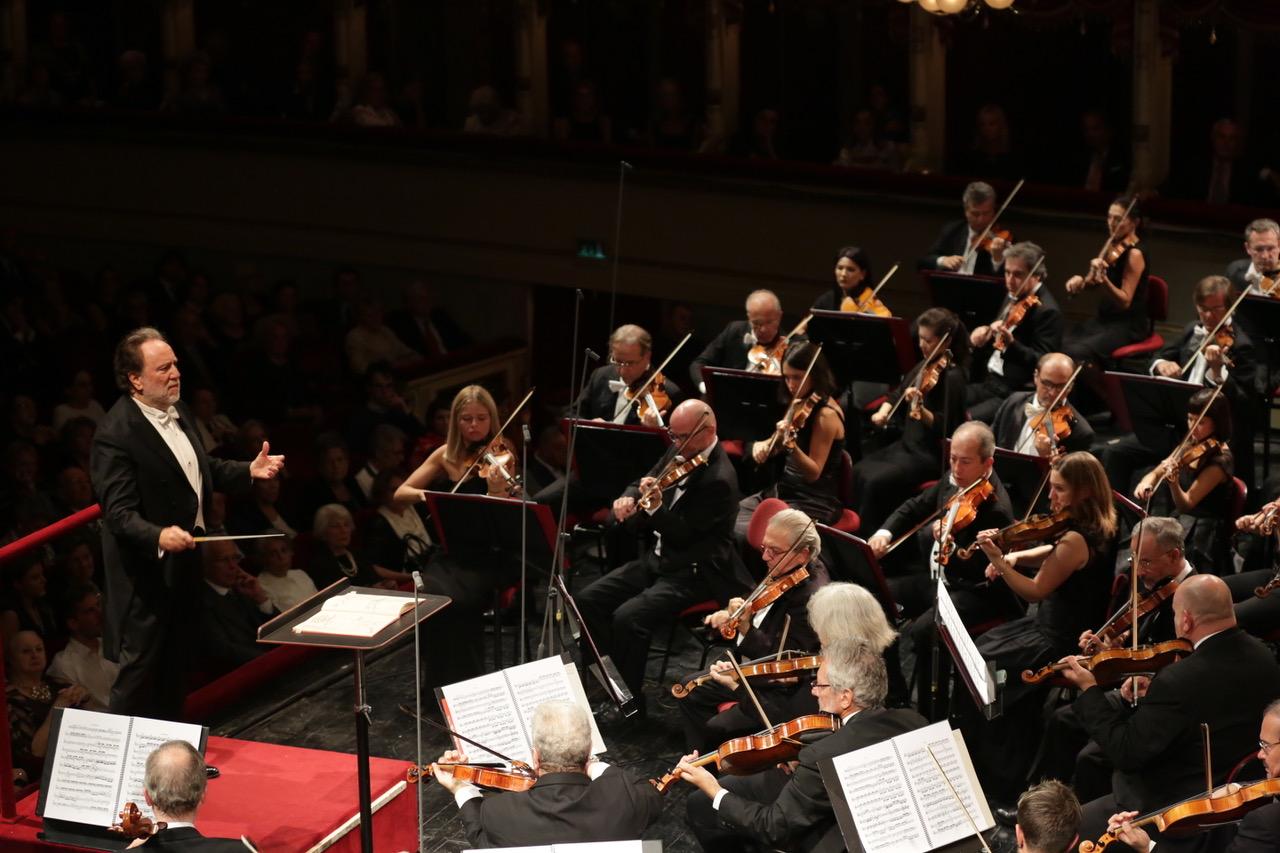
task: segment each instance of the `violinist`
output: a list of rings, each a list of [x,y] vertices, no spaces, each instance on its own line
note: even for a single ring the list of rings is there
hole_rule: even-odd
[[[1256,725],[1265,708],[1280,694],[1280,667],[1266,646],[1237,627],[1228,590],[1220,577],[1196,574],[1180,584],[1172,599],[1176,635],[1192,643],[1195,652],[1158,672],[1135,707],[1111,702],[1089,672],[1072,659],[1063,676],[1082,692],[1072,704],[1079,719],[1114,768],[1112,793],[1085,804],[1081,832],[1083,838],[1095,838],[1105,830],[1110,816],[1121,811],[1138,810],[1145,813],[1204,791],[1206,775],[1200,724],[1208,724],[1213,783],[1219,785],[1242,757],[1257,748]]]
[[[1019,796],[1016,808],[1015,836],[1019,853],[1066,853],[1075,849],[1075,844],[1079,839],[1079,827],[1081,812],[1079,800],[1069,787],[1050,777],[1031,787]]]
[[[818,295],[811,306],[815,309],[873,314],[886,317],[893,315],[890,309],[873,293],[875,282],[869,257],[863,248],[852,246],[846,246],[839,249],[835,258],[834,277],[834,286]]]
[[[452,604],[423,624],[423,686],[435,687],[483,674],[483,613],[491,604],[494,589],[517,582],[519,575],[518,554],[471,553],[451,547],[449,554],[435,553],[422,574],[426,593],[450,596]],[[508,498],[508,484],[497,464],[488,466],[481,477],[475,455],[492,444],[500,426],[495,400],[482,386],[473,385],[462,388],[452,400],[446,443],[432,452],[395,490],[393,499],[398,502],[423,501],[427,491],[450,491],[457,483],[459,492]],[[512,448],[506,465],[509,476],[519,469]]]
[[[902,503],[867,542],[878,558],[884,556],[892,543],[923,521],[935,517],[883,562],[891,591],[906,617],[914,618],[908,631],[919,662],[916,667],[919,708],[933,720],[941,716],[930,707],[932,668],[929,662],[935,635],[934,613],[935,575],[938,571],[947,579],[954,604],[967,626],[1012,615],[1013,600],[1006,591],[983,583],[986,560],[980,553],[963,560],[953,551],[973,542],[979,531],[1006,526],[1014,521],[1006,492],[993,471],[995,441],[990,429],[979,421],[969,421],[957,428],[951,439],[948,474],[926,490]],[[978,501],[974,515],[962,528],[955,525],[963,502],[953,500],[957,494],[985,479],[991,484],[990,495]],[[942,538],[949,525],[951,555],[943,568],[939,563]],[[946,673],[949,661],[940,658],[940,677]]]
[[[787,649],[814,652],[819,646],[806,609],[816,588],[827,579],[827,571],[820,561],[821,539],[809,516],[799,510],[783,508],[769,519],[759,548],[770,579],[778,580],[796,570],[805,569],[809,577],[786,591],[775,601],[756,611],[743,607],[743,596],[731,598],[725,608],[708,615],[703,622],[716,632],[741,610],[735,623],[734,654],[739,663],[777,653],[784,625],[789,621],[785,641]],[[686,746],[690,749],[712,749],[733,737],[758,731],[761,723],[740,688],[732,664],[723,659],[711,666],[712,683],[701,685],[678,704],[685,717]],[[796,683],[771,686],[766,682],[753,682],[753,688],[771,719],[787,720],[809,709],[793,710]],[[723,713],[716,713],[719,704],[736,700],[739,704]]]
[[[679,777],[700,790],[687,798],[687,822],[707,853],[736,853],[752,842],[776,849],[807,851],[819,849],[839,849],[842,845],[831,804],[818,767],[818,761],[875,744],[925,725],[925,720],[910,709],[884,709],[888,681],[882,656],[872,646],[849,639],[837,639],[822,647],[823,661],[811,690],[821,710],[839,717],[842,724],[836,731],[800,749],[796,766],[788,773],[776,767],[747,776],[717,778],[704,768],[689,764],[698,754],[686,755],[676,769]]]
[[[1139,243],[1142,216],[1139,205],[1130,197],[1123,196],[1110,203],[1106,220],[1109,236],[1101,256],[1091,259],[1087,274],[1071,276],[1065,284],[1068,293],[1073,295],[1095,286],[1101,291],[1096,316],[1068,331],[1064,337],[1063,350],[1078,363],[1101,364],[1108,360],[1115,349],[1146,337],[1150,332],[1150,322],[1147,312],[1147,280],[1150,263]]]
[[[1246,227],[1244,233],[1244,247],[1247,257],[1233,261],[1226,267],[1225,274],[1238,290],[1248,290],[1251,294],[1264,295],[1260,289],[1263,278],[1270,278],[1274,282],[1280,270],[1280,223],[1268,218],[1252,220]]]
[[[1202,389],[1191,396],[1187,404],[1188,429],[1194,428],[1180,452],[1180,458],[1169,457],[1143,476],[1133,493],[1139,501],[1151,501],[1152,512],[1176,514],[1186,531],[1187,552],[1193,563],[1216,574],[1231,574],[1230,537],[1223,529],[1223,519],[1228,516],[1236,492],[1232,480],[1234,467],[1233,456],[1227,441],[1231,434],[1232,414],[1229,401],[1222,394],[1214,398],[1212,390]]]
[[[1213,829],[1214,848],[1225,853],[1272,853],[1280,848],[1280,801],[1272,800],[1249,812],[1240,822]],[[1280,780],[1280,731],[1280,698],[1268,705],[1263,714],[1257,742],[1256,757],[1263,765],[1266,780]],[[1108,821],[1107,831],[1116,835],[1121,842],[1139,851],[1159,849],[1163,852],[1167,844],[1153,842],[1150,835],[1145,829],[1130,825],[1139,812],[1127,811],[1113,814]]]
[[[955,314],[945,308],[931,308],[919,316],[917,323],[917,340],[924,359],[906,375],[899,386],[870,418],[874,427],[901,430],[901,437],[864,457],[854,468],[855,507],[865,529],[879,529],[890,510],[915,492],[921,482],[935,478],[942,465],[941,441],[964,420],[965,377],[968,365],[969,347],[968,332]]]
[[[1243,515],[1234,522],[1238,535],[1235,551],[1243,557],[1246,570],[1224,577],[1232,593],[1237,619],[1241,628],[1258,637],[1265,638],[1271,635],[1280,624],[1280,592],[1271,582],[1277,577],[1277,567],[1274,560],[1269,568],[1249,570],[1250,556],[1269,550],[1266,543],[1280,530],[1280,497],[1261,505],[1257,512]],[[1266,485],[1275,486],[1272,477]],[[1240,534],[1249,535],[1243,543]],[[1276,494],[1272,488],[1265,494]],[[1259,595],[1259,590],[1265,591],[1266,595]]]
[[[806,513],[820,523],[829,524],[840,517],[842,509],[839,493],[839,479],[846,442],[844,412],[834,398],[835,380],[825,358],[813,343],[802,343],[790,349],[783,365],[779,396],[789,402],[799,400],[789,424],[779,423],[776,434],[762,437],[750,444],[750,456],[758,465],[769,466],[772,459],[781,464],[772,468],[769,484],[760,492],[742,499],[736,529],[739,539],[744,541],[751,514],[764,498],[775,497]]]
[[[1043,285],[1048,273],[1043,262],[1044,251],[1034,243],[1024,241],[1014,244],[1005,251],[1004,279],[1008,297],[997,317],[990,324],[975,328],[970,335],[970,344],[974,352],[975,374],[966,389],[966,401],[970,418],[991,423],[996,410],[1011,393],[1029,388],[1037,362],[1044,355],[1060,348],[1063,329],[1062,313],[1051,292]]]
[[[1041,356],[1033,374],[1034,391],[1018,391],[1008,396],[996,412],[992,422],[997,446],[1022,454],[1049,457],[1060,451],[1072,452],[1090,449],[1094,438],[1094,430],[1087,420],[1080,416],[1066,400],[1070,393],[1062,394],[1075,371],[1075,363],[1065,354],[1054,352]],[[1040,418],[1057,401],[1069,425],[1070,433],[1063,439],[1057,435],[1053,416]]]
[[[152,809],[157,830],[140,842],[135,841],[130,847],[144,848],[149,851],[206,851],[210,853],[242,853],[246,848],[240,839],[205,837],[196,828],[197,814],[205,798],[207,779],[205,761],[198,751],[185,741],[172,740],[157,746],[147,757],[144,770],[143,787],[145,801]]]
[[[1050,510],[1066,523],[1045,530],[1046,543],[1017,549],[1003,543],[1014,531],[982,530],[976,541],[990,561],[985,573],[992,582],[1006,585],[1021,599],[1038,605],[1035,613],[996,626],[976,639],[982,656],[1010,674],[1038,668],[1075,650],[1079,635],[1094,623],[1104,608],[1112,574],[1117,517],[1109,482],[1100,464],[1089,453],[1071,453],[1055,458],[1049,473]],[[970,704],[962,706],[972,714],[965,731],[979,775],[991,797],[1009,803],[1022,788],[1039,737],[1040,713],[1044,688],[1013,678],[1004,687],[1004,715],[988,722],[977,717]],[[1023,567],[1036,569],[1030,577],[1018,571]]]
[[[1158,352],[1150,367],[1151,375],[1174,378],[1209,387],[1227,383],[1226,392],[1234,404],[1245,402],[1254,389],[1257,361],[1254,345],[1248,334],[1234,322],[1234,315],[1228,317],[1227,312],[1239,294],[1225,276],[1212,275],[1202,278],[1192,291],[1199,321],[1189,323],[1178,338],[1170,342]],[[1216,330],[1215,341],[1206,341],[1207,336]]]
[[[962,196],[964,218],[946,224],[926,253],[918,262],[918,270],[940,270],[970,275],[998,275],[1004,262],[1004,252],[1008,244],[1008,234],[992,228],[986,245],[969,250],[996,217],[996,191],[986,182],[976,181],[967,185]]]
[[[783,333],[781,327],[783,312],[780,300],[772,291],[762,289],[754,291],[748,296],[745,304],[746,320],[732,321],[693,361],[689,370],[694,386],[705,392],[701,369],[705,366],[723,367],[742,370],[752,369],[749,353],[758,345],[767,348],[776,345]]]
[[[649,385],[655,406],[650,406],[648,400],[633,400],[651,376],[652,339],[649,333],[637,325],[627,324],[617,328],[609,338],[609,364],[597,368],[592,374],[579,400],[579,417],[622,424],[656,426],[666,422],[672,404],[681,394],[679,386],[668,377]]]
[[[447,750],[432,767],[433,777],[453,795],[460,812],[469,846],[478,848],[616,841],[638,838],[661,816],[662,798],[650,783],[591,756],[592,735],[587,711],[580,705],[563,701],[544,701],[534,709],[531,724],[535,781],[530,789],[486,795],[473,785],[458,779],[441,764],[465,763],[465,755]]]
[[[653,631],[693,604],[713,598],[721,602],[747,591],[753,586],[734,550],[733,531],[740,497],[732,464],[716,437],[716,418],[710,407],[700,400],[687,400],[675,409],[668,429],[674,444],[649,473],[630,486],[613,504],[613,515],[618,522],[634,521],[645,531],[655,533],[656,542],[637,559],[629,561],[587,586],[577,595],[577,604],[591,634],[611,658],[636,699],[641,719],[644,714],[643,678]]]

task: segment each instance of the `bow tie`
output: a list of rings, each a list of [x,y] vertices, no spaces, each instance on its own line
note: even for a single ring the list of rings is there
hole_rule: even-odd
[[[608,387],[610,391],[617,393],[628,389],[628,384],[620,380],[608,380]]]
[[[175,407],[171,406],[157,415],[157,422],[161,428],[165,428],[172,424],[177,426],[180,419],[177,411]]]
[[[1033,402],[1027,402],[1024,406],[1024,415],[1029,418],[1037,415],[1045,409],[1036,402],[1031,401]]]

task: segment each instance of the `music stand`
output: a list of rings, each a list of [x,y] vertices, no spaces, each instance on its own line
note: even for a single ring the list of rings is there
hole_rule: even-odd
[[[566,435],[576,430],[574,461],[580,483],[591,483],[591,493],[617,497],[628,487],[650,471],[671,445],[671,438],[665,429],[635,425],[620,425],[607,422],[580,419],[564,418],[560,424]]]
[[[994,471],[1008,492],[1017,518],[1029,511],[1034,512],[1034,508],[1027,506],[1039,487],[1044,476],[1050,465],[1050,458],[1024,454],[998,447],[994,451]],[[1048,498],[1047,489],[1041,496],[1042,501]]]
[[[416,609],[411,609],[372,637],[360,637],[295,633],[292,628],[317,613],[327,600],[351,588],[350,579],[343,578],[262,625],[258,631],[258,642],[271,645],[290,645],[352,650],[355,656],[354,680],[357,760],[361,853],[373,853],[372,814],[369,761],[369,707],[365,700],[365,653],[382,648],[399,639],[413,629],[416,623],[437,613],[452,601],[447,596],[420,594]],[[396,597],[413,604],[414,593],[360,587],[360,594]]]
[[[1115,413],[1117,425],[1123,430],[1133,432],[1142,445],[1154,456],[1162,457],[1173,449],[1178,440],[1186,431],[1187,401],[1203,386],[1175,379],[1111,371],[1104,373],[1107,396]]]
[[[521,548],[522,526],[527,521],[529,529],[543,533],[528,537],[528,563],[548,570],[552,567],[556,523],[550,507],[517,499],[482,495],[427,491],[425,499],[442,548],[452,556],[484,554],[495,552],[519,553]]]
[[[1265,378],[1263,406],[1266,412],[1263,422],[1263,477],[1269,474],[1271,447],[1271,412],[1274,408],[1271,392],[1275,389],[1274,371],[1280,364],[1280,300],[1258,295],[1247,295],[1236,310],[1242,326],[1251,338],[1265,344]]]
[[[780,377],[742,370],[703,365],[701,371],[706,390],[706,401],[716,415],[717,433],[721,440],[755,440],[771,434],[786,410],[786,403],[779,399]]]
[[[922,275],[930,294],[932,305],[946,308],[954,312],[965,324],[969,330],[988,324],[995,319],[1009,296],[1002,277],[967,275],[944,271],[923,271]]]
[[[900,621],[900,609],[888,585],[877,557],[864,540],[851,534],[820,523],[815,525],[823,544],[821,560],[827,567],[832,581],[849,581],[862,586],[871,592],[876,598],[890,622],[895,624]]]
[[[940,578],[936,584],[935,621],[939,638],[944,642],[953,660],[953,671],[959,673],[979,711],[989,720],[999,716],[1003,710],[1003,691],[1006,675],[1003,671],[997,672],[992,664],[983,658],[954,605],[946,588],[945,581]]]
[[[909,332],[909,324],[903,318],[814,309],[806,331],[811,342],[823,345],[823,352],[842,388],[855,380],[896,386],[919,358]]]

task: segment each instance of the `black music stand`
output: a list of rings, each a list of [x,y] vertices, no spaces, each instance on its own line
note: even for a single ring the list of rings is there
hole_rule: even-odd
[[[369,707],[365,700],[365,654],[384,647],[406,635],[417,623],[437,613],[452,601],[446,596],[419,594],[416,606],[370,638],[344,636],[294,633],[293,628],[319,611],[325,601],[351,588],[350,579],[343,578],[261,626],[258,631],[258,642],[271,645],[291,645],[352,650],[355,656],[354,678],[357,761],[361,848],[362,853],[373,853],[373,843],[369,759]],[[414,599],[413,593],[371,588],[359,588],[361,594],[396,597],[412,603]]]
[[[831,580],[853,582],[864,587],[876,597],[891,625],[901,622],[900,609],[889,587],[877,558],[867,542],[854,535],[820,523],[815,525],[823,544],[820,560],[827,566]]]
[[[994,471],[1008,492],[1015,511],[1015,517],[1020,517],[1023,513],[1034,512],[1034,508],[1027,506],[1034,496],[1050,465],[1050,458],[1034,455],[1023,454],[997,447],[994,454]],[[1041,501],[1047,500],[1047,488],[1040,496]]]
[[[954,672],[959,673],[976,706],[987,720],[993,719],[1003,713],[1004,688],[1008,674],[1003,671],[997,671],[992,663],[983,658],[945,590],[944,583],[939,581],[937,585],[934,610],[935,622],[939,639],[943,642],[952,658]],[[974,670],[982,671],[992,688],[993,697],[986,697],[975,679]]]
[[[1187,402],[1193,394],[1202,389],[1200,385],[1165,377],[1157,377],[1111,371],[1104,374],[1107,396],[1115,413],[1117,425],[1124,431],[1131,431],[1153,456],[1162,457],[1172,450],[1186,430]]]
[[[814,309],[807,330],[809,341],[823,345],[823,352],[842,388],[855,380],[896,386],[919,358],[909,332],[909,324],[903,318]]]
[[[944,271],[923,271],[922,275],[930,294],[932,305],[946,308],[956,313],[970,331],[980,325],[987,325],[996,317],[1009,296],[1002,277],[967,275]]]
[[[755,440],[771,434],[786,411],[786,403],[778,397],[782,381],[778,376],[727,368],[703,365],[701,371],[706,388],[706,401],[716,415],[717,433],[722,440]]]
[[[528,530],[542,533],[527,537],[528,564],[549,571],[552,565],[555,536],[555,519],[549,506],[510,498],[482,495],[427,491],[425,499],[442,548],[454,557],[496,553],[522,553],[522,525],[528,522]]]
[[[628,487],[650,471],[671,445],[671,437],[665,429],[635,425],[621,425],[599,421],[565,418],[560,423],[566,434],[576,431],[574,446],[574,461],[580,483],[590,483],[592,493],[617,497]]]
[[[1265,344],[1265,378],[1263,407],[1263,478],[1269,475],[1271,447],[1271,413],[1275,407],[1271,394],[1275,387],[1275,372],[1280,366],[1280,300],[1258,295],[1249,295],[1244,298],[1236,312],[1242,326],[1253,340]]]

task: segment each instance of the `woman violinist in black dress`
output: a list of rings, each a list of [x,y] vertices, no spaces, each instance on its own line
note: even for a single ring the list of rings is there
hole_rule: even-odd
[[[1112,237],[1106,257],[1093,257],[1087,274],[1073,276],[1064,283],[1068,293],[1074,295],[1095,286],[1102,291],[1096,316],[1073,328],[1064,336],[1063,351],[1077,362],[1098,365],[1109,359],[1114,349],[1144,339],[1150,332],[1150,321],[1147,311],[1147,288],[1149,261],[1139,243],[1142,220],[1140,210],[1131,197],[1123,196],[1110,203],[1107,218],[1107,225]]]

